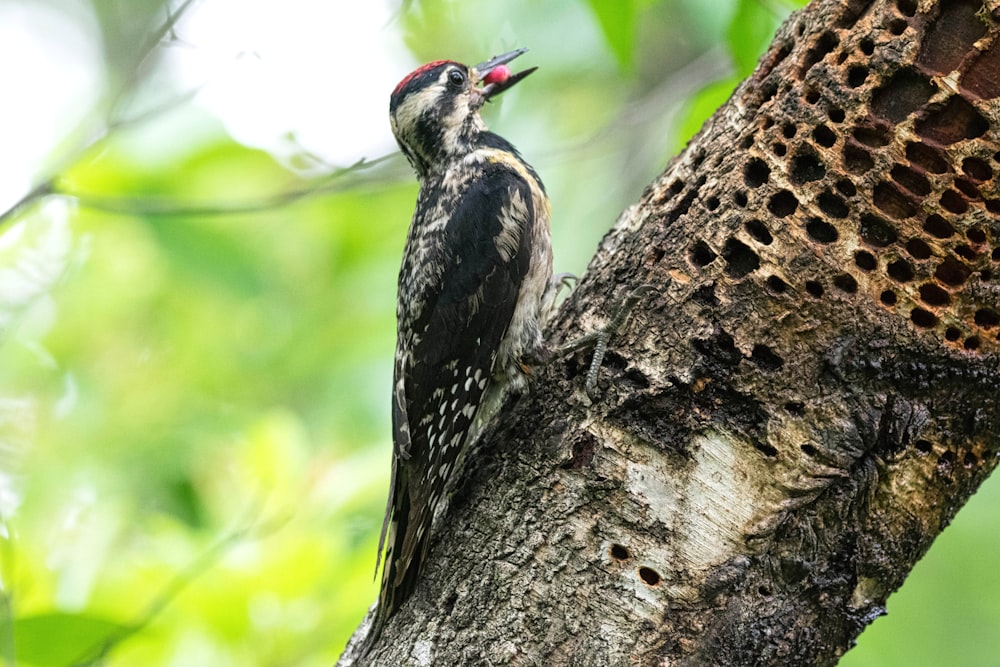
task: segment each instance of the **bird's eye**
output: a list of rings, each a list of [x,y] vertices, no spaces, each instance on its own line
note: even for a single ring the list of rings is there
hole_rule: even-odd
[[[463,85],[465,81],[465,75],[461,71],[457,70],[450,70],[448,77],[449,83],[453,86],[457,87]]]

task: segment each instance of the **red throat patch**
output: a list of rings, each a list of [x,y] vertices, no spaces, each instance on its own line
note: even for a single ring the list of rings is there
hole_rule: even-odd
[[[405,85],[413,79],[423,73],[446,63],[453,62],[448,60],[436,60],[421,66],[410,73],[399,82],[393,91],[392,95],[398,94]]]

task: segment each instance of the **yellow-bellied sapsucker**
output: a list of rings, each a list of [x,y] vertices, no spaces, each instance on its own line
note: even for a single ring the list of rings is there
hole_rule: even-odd
[[[535,67],[512,75],[506,64],[526,50],[521,48],[472,67],[452,61],[436,61],[418,68],[399,83],[390,98],[391,127],[402,150],[417,173],[421,188],[408,234],[398,283],[397,332],[392,403],[393,451],[391,490],[378,551],[386,547],[380,595],[370,639],[376,638],[384,623],[413,592],[427,551],[434,514],[457,468],[487,394],[526,387],[524,361],[542,350],[541,332],[553,288],[548,200],[539,177],[510,143],[487,129],[479,114],[484,103],[530,74]]]

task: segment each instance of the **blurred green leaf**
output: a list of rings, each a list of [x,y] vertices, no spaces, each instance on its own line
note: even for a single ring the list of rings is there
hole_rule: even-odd
[[[107,644],[130,632],[128,627],[101,617],[83,614],[49,613],[17,618],[13,624],[16,655],[19,664],[30,664],[36,667],[64,667],[82,660],[88,660],[98,656]]]
[[[618,2],[611,0],[588,0],[589,5],[597,18],[607,43],[622,70],[629,71],[633,68],[633,52],[635,40],[637,15],[637,8],[635,0],[625,0]]]
[[[678,123],[677,143],[674,150],[680,150],[701,128],[705,122],[729,97],[741,79],[737,77],[731,77],[712,83],[702,89],[690,99],[685,108]]]
[[[170,258],[174,261],[179,269],[197,280],[224,285],[227,289],[244,296],[251,296],[259,292],[262,288],[259,264],[254,261],[254,257],[240,242],[239,238],[216,227],[219,223],[202,220],[171,218],[150,220],[150,227]]]
[[[770,42],[779,24],[782,17],[762,0],[737,0],[736,9],[729,23],[726,33],[727,44],[735,67],[737,76],[742,79],[752,73],[760,56]]]

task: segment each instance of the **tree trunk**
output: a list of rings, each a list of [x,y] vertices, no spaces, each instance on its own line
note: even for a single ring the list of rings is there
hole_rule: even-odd
[[[438,528],[420,587],[391,621],[364,665],[830,665],[847,650],[956,512],[996,465],[1000,430],[1000,195],[994,173],[1000,169],[1000,0],[820,0],[789,18],[755,72],[607,235],[585,276],[548,333],[552,346],[602,326],[621,297],[640,284],[655,285],[607,354],[594,401],[582,391],[589,356],[581,353],[537,370],[531,394],[516,402],[466,465],[465,479]]]

